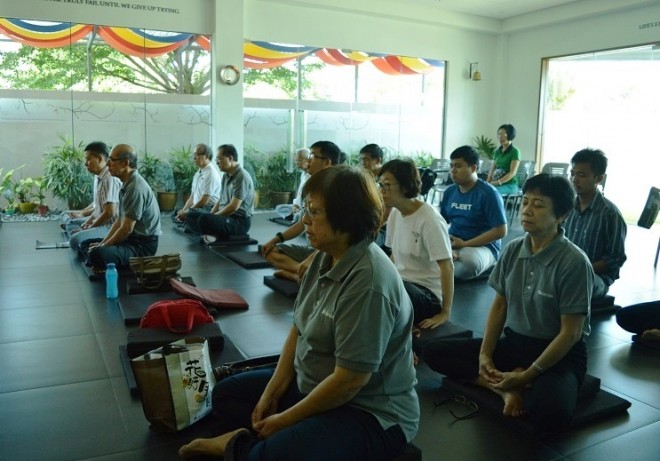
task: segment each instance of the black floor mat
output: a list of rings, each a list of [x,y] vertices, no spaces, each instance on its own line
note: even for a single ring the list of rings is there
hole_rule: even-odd
[[[280,293],[290,298],[296,298],[299,290],[299,285],[295,282],[285,279],[280,278],[273,276],[264,276],[264,284],[269,287],[275,291]]]

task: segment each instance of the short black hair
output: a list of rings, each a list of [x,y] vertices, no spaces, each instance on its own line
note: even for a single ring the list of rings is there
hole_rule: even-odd
[[[572,164],[581,163],[588,163],[592,172],[596,175],[604,175],[607,169],[608,164],[608,160],[603,151],[599,149],[586,148],[579,151],[572,157],[571,162]]]
[[[99,141],[89,143],[84,150],[86,152],[88,151],[92,153],[100,155],[106,160],[107,160],[109,156],[110,150],[106,143]]]
[[[324,202],[325,214],[332,229],[336,231],[345,232],[349,235],[349,243],[352,245],[367,239],[371,241],[375,239],[382,224],[384,209],[382,198],[371,175],[362,168],[346,165],[338,165],[329,168],[325,168],[312,175],[305,183],[303,187],[302,195],[306,200],[309,195],[318,195]]]
[[[330,161],[332,165],[336,165],[341,164],[345,162],[346,156],[339,148],[336,144],[330,141],[317,141],[309,147],[312,149],[319,149],[321,156],[326,157]]]
[[[387,162],[381,169],[380,173],[381,177],[386,171],[393,175],[398,183],[401,190],[406,198],[416,198],[421,192],[421,180],[418,168],[412,159],[394,159]]]
[[[556,176],[545,173],[541,173],[531,177],[524,184],[522,189],[523,195],[528,191],[537,191],[542,195],[549,197],[552,200],[553,212],[556,217],[562,217],[567,215],[574,205],[575,193],[573,188],[567,179],[562,176]]]
[[[472,146],[466,145],[458,148],[453,151],[450,155],[450,160],[463,159],[469,165],[479,165],[479,153]]]
[[[499,129],[503,129],[506,131],[508,140],[511,141],[516,137],[516,130],[514,126],[510,124],[504,124],[499,127],[497,131],[501,130]]]
[[[237,150],[235,146],[231,144],[223,144],[218,147],[218,152],[223,156],[231,158],[235,161],[238,161],[238,154]]]
[[[382,162],[384,154],[382,148],[376,144],[372,143],[366,145],[360,150],[360,154],[364,153],[369,155],[370,157]]]

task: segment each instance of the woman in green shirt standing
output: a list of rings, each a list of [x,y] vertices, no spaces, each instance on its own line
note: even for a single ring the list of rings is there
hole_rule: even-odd
[[[488,175],[487,181],[495,187],[501,195],[505,196],[512,193],[517,193],[519,186],[516,175],[520,162],[520,153],[519,149],[513,146],[512,142],[516,135],[516,131],[514,126],[510,124],[503,124],[498,129],[497,134],[500,145],[494,152],[494,160]]]

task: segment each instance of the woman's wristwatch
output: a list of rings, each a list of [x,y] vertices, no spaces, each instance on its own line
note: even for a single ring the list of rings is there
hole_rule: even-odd
[[[282,232],[277,232],[276,235],[276,237],[278,237],[281,243],[285,242],[286,240]]]

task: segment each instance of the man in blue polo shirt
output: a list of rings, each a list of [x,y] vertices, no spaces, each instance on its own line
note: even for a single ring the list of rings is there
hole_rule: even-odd
[[[479,155],[472,146],[463,146],[456,149],[450,156],[452,185],[444,192],[440,207],[441,214],[450,225],[449,230],[452,245],[454,264],[454,278],[462,280],[466,280],[477,277],[492,267],[497,261],[501,248],[501,239],[507,234],[507,222],[502,197],[493,186],[478,178],[477,174]]]

